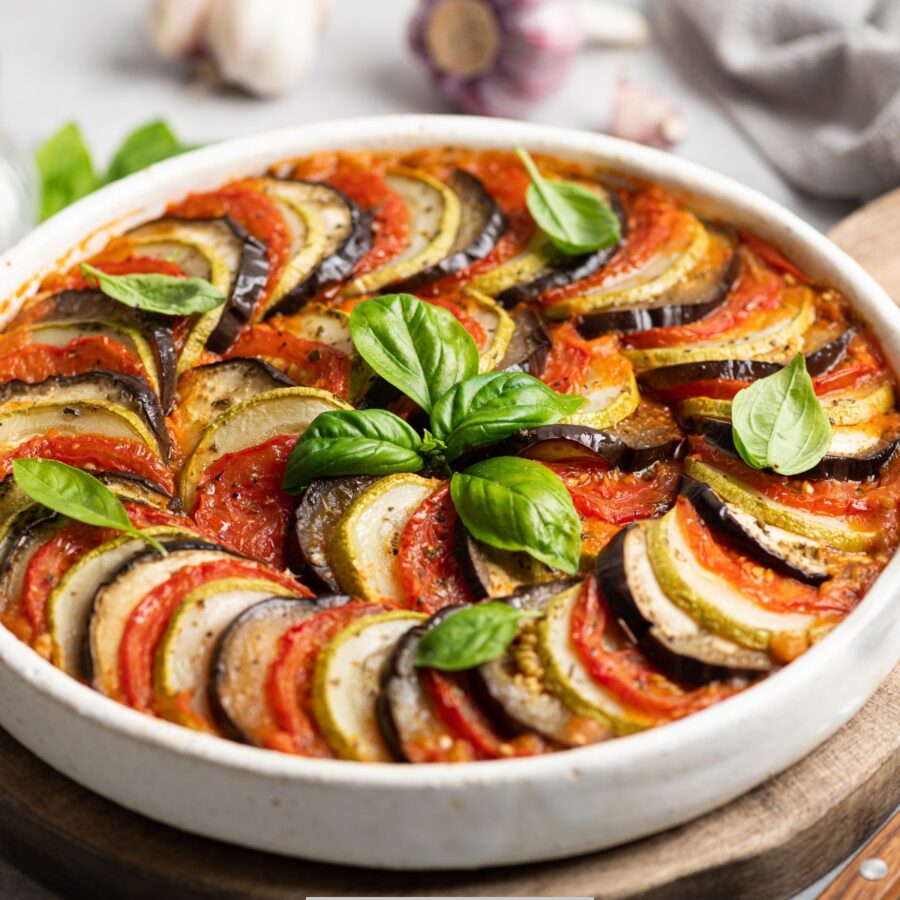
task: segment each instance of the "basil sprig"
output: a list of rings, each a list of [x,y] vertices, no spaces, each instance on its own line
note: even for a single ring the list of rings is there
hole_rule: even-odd
[[[459,671],[470,669],[499,657],[515,639],[520,622],[524,619],[537,618],[541,614],[537,612],[517,609],[503,602],[491,601],[454,612],[433,628],[425,632],[419,642],[415,659],[415,666],[433,668],[445,671]]]
[[[814,467],[826,454],[832,439],[832,429],[827,415],[817,397],[802,354],[797,354],[789,365],[739,391],[732,402],[732,427],[735,446],[743,460],[754,469],[770,468],[781,475],[800,474]]]
[[[205,279],[194,277],[183,278],[156,273],[139,273],[120,275],[110,275],[91,265],[82,262],[81,270],[91,284],[95,285],[107,296],[128,306],[151,312],[174,316],[207,312],[225,303],[225,295]]]
[[[132,525],[124,507],[116,495],[99,480],[87,472],[56,460],[37,458],[22,458],[14,461],[12,465],[13,476],[20,489],[32,499],[46,507],[70,518],[89,525],[116,529],[142,539],[162,555],[168,554],[165,547],[150,535]]]
[[[536,223],[557,249],[567,255],[578,255],[613,246],[620,240],[621,232],[619,221],[608,202],[598,193],[574,182],[549,180],[543,177],[528,152],[523,147],[516,147],[515,151],[523,163],[531,179],[526,195],[527,206]]]
[[[546,564],[569,574],[576,574],[579,565],[581,542],[581,524],[570,494],[559,477],[541,463],[517,457],[497,457],[483,460],[452,476],[450,490],[456,510],[468,531],[477,539],[491,546],[506,550],[523,551]]]

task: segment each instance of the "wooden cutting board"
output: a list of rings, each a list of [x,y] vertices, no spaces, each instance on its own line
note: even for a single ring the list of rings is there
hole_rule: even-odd
[[[900,666],[864,709],[837,735],[791,769],[725,807],[682,827],[615,849],[560,862],[468,872],[396,873],[364,870],[293,860],[220,844],[149,821],[96,796],[53,771],[0,730],[0,838],[11,860],[39,879],[71,896],[141,898],[250,898],[254,900],[285,900],[307,895],[593,896],[599,898],[671,900],[702,898],[788,898],[847,858],[900,804]],[[853,255],[900,301],[900,225],[900,190],[848,218],[832,232],[834,239]],[[886,898],[877,881],[853,880],[854,868],[839,885],[835,897]]]

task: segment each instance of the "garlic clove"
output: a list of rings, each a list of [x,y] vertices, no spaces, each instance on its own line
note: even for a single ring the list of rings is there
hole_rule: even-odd
[[[610,133],[618,137],[661,149],[670,149],[683,141],[687,135],[687,125],[681,111],[657,91],[638,85],[626,77],[621,77],[617,84],[613,104],[613,110]]]
[[[650,38],[650,29],[646,17],[639,11],[619,3],[607,2],[603,0],[578,0],[578,12],[587,45],[618,47],[636,47],[647,43]]]
[[[147,30],[152,45],[159,54],[167,59],[180,60],[189,59],[202,53],[204,41],[204,31],[210,10],[216,0],[153,0],[149,10],[147,22]]]
[[[312,66],[326,7],[321,0],[216,0],[211,10],[206,29],[207,46],[223,80],[260,96],[272,96],[282,93],[299,82]]]

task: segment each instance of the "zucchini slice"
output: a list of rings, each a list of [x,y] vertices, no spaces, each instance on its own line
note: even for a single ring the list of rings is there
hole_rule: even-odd
[[[553,320],[591,312],[629,306],[654,300],[680,283],[689,279],[691,271],[703,261],[709,246],[709,233],[701,221],[687,211],[681,211],[681,223],[674,230],[675,235],[667,246],[650,259],[634,268],[612,276],[608,280],[578,296],[565,299],[544,309],[545,315]]]
[[[691,684],[742,677],[749,678],[772,670],[775,666],[767,652],[747,648],[702,627],[696,620],[668,597],[657,578],[647,552],[647,523],[640,523],[620,532],[598,558],[596,571],[599,585],[612,611],[627,632],[634,637],[644,653],[671,678]]]
[[[376,707],[383,667],[397,643],[410,628],[426,619],[426,615],[398,610],[361,618],[340,632],[322,651],[316,665],[313,693],[313,709],[318,726],[329,745],[340,758],[364,761],[390,761],[394,759],[381,734]]]
[[[98,546],[77,560],[66,572],[48,597],[47,608],[48,629],[51,639],[51,657],[54,664],[70,675],[81,680],[89,680],[84,656],[91,605],[98,590],[126,561],[146,548],[146,543],[140,539],[123,536]],[[185,529],[163,526],[147,528],[146,532],[160,538],[167,547],[174,540],[201,540],[200,535],[189,530],[187,521]]]
[[[661,518],[647,525],[647,555],[657,580],[668,598],[706,629],[751,650],[767,650],[774,638],[785,634],[806,633],[816,620],[812,615],[797,613],[782,613],[766,609],[745,596],[725,579],[700,565],[685,538],[676,507]]]
[[[628,734],[651,726],[652,721],[641,714],[626,707],[608,690],[593,679],[582,662],[571,640],[571,618],[582,586],[576,585],[563,591],[550,601],[546,608],[546,615],[538,624],[540,655],[549,685],[568,707],[578,714],[596,720],[615,734]]]
[[[761,522],[825,544],[833,549],[853,553],[867,550],[879,541],[879,533],[855,529],[850,521],[837,517],[831,517],[810,513],[792,508],[771,499],[760,492],[722,472],[690,457],[685,463],[684,474],[711,487],[720,498],[741,508]]]
[[[332,567],[343,590],[372,602],[403,603],[407,601],[399,579],[396,555],[401,535],[409,519],[422,503],[439,485],[439,481],[405,473],[383,477],[358,495],[341,517],[332,535],[329,550]]]
[[[155,656],[154,681],[156,707],[163,716],[184,725],[197,728],[212,727],[211,712],[209,704],[208,677],[213,648],[219,637],[232,621],[247,609],[269,598],[292,596],[289,590],[269,580],[245,578],[231,578],[210,581],[186,595],[172,614]]]
[[[476,292],[469,292],[468,296],[460,297],[459,301],[465,310],[484,330],[486,337],[485,343],[480,349],[479,369],[483,373],[496,368],[506,353],[515,330],[515,323],[508,313],[490,297]]]
[[[146,594],[166,581],[182,568],[216,560],[238,558],[237,554],[221,546],[203,541],[181,540],[166,543],[168,556],[161,556],[151,549],[140,550],[124,560],[121,564],[97,590],[92,602],[87,633],[87,653],[85,661],[92,686],[107,696],[122,700],[119,671],[119,646],[130,615]]]
[[[266,686],[269,670],[278,655],[282,636],[294,626],[324,610],[347,603],[352,598],[341,596],[311,599],[275,598],[262,601],[250,607],[236,617],[224,630],[214,646],[209,672],[209,704],[216,723],[228,737],[258,746],[265,746],[265,738],[278,730],[266,697]]]
[[[838,426],[845,426],[858,424],[880,414],[890,412],[894,407],[895,398],[893,385],[889,380],[873,388],[869,386],[833,394],[825,394],[819,398],[832,424]]]
[[[191,454],[197,445],[204,429],[221,414],[234,406],[251,398],[275,389],[294,386],[294,382],[269,364],[253,358],[232,358],[193,368],[183,374],[179,380],[176,406],[177,436],[180,451],[185,458]]]
[[[183,468],[179,484],[180,495],[186,511],[192,510],[198,485],[204,472],[220,457],[260,444],[278,435],[295,434],[299,436],[320,413],[332,410],[351,408],[339,398],[328,392],[302,387],[285,387],[265,392],[238,403],[219,415],[204,429],[196,446]]]
[[[384,179],[389,188],[399,195],[408,211],[410,234],[409,243],[399,255],[383,266],[353,280],[344,288],[343,297],[354,297],[377,291],[393,282],[409,278],[443,259],[453,249],[460,223],[460,203],[454,191],[445,184],[422,171],[398,167],[389,170]]]
[[[69,405],[84,402],[96,402],[108,407],[126,410],[139,419],[151,434],[155,448],[165,461],[168,456],[168,434],[162,410],[155,394],[139,379],[113,372],[99,370],[75,376],[53,376],[39,383],[12,381],[0,386],[0,414],[23,411],[38,405],[53,404]]]
[[[566,425],[583,425],[596,429],[605,429],[610,428],[634,413],[640,402],[640,394],[633,370],[629,367],[625,380],[611,380],[602,375],[591,381],[581,393],[586,401],[579,410],[562,420]]]

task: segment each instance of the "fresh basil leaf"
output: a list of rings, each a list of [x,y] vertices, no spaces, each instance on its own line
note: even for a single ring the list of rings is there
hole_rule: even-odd
[[[421,408],[430,413],[436,401],[456,383],[478,372],[479,356],[474,340],[451,313],[408,294],[393,294],[362,301],[355,306],[350,317],[350,332],[356,350],[376,373],[415,401]]]
[[[83,262],[81,268],[84,275],[106,295],[128,306],[165,315],[184,315],[207,312],[225,303],[225,296],[220,290],[204,279],[196,277],[182,278],[156,273],[142,273],[119,275],[111,275]]]
[[[414,665],[448,671],[459,671],[469,669],[498,658],[514,640],[520,622],[524,619],[539,617],[540,613],[517,609],[503,602],[491,601],[454,612],[421,637],[416,654]]]
[[[41,206],[40,217],[42,221],[96,189],[98,182],[90,155],[77,124],[71,123],[64,126],[41,145],[35,153],[35,161],[41,181]]]
[[[106,183],[120,179],[141,170],[155,163],[192,149],[180,143],[166,123],[162,121],[154,121],[138,128],[127,136],[112,158],[106,176]]]
[[[531,179],[526,195],[527,206],[536,223],[555,246],[566,255],[579,255],[615,245],[619,241],[621,234],[619,221],[608,202],[598,193],[576,183],[564,181],[553,181],[543,177],[528,152],[518,146],[515,151],[523,163]]]
[[[477,539],[491,546],[506,550],[523,551],[546,564],[572,575],[578,570],[581,546],[580,521],[568,491],[559,477],[540,463],[516,457],[497,457],[481,461],[451,476],[451,495],[458,514],[468,531]]]
[[[424,467],[425,461],[421,453],[422,442],[416,433],[406,422],[387,410],[372,409],[368,410],[340,410],[320,413],[297,442],[288,460],[283,479],[283,489],[289,493],[298,493],[315,478],[327,476],[367,475],[384,475],[399,472],[416,472]]]
[[[817,397],[802,354],[797,354],[789,365],[741,390],[735,395],[732,405],[733,436],[736,449],[747,464],[758,469],[769,467],[781,475],[800,474],[812,468],[825,456],[832,439],[832,430],[828,417]]]
[[[166,555],[167,551],[156,539],[132,525],[124,507],[116,495],[98,479],[85,471],[55,460],[38,458],[22,458],[14,461],[12,467],[14,479],[23,492],[37,502],[48,508],[77,521],[93,526],[113,528],[142,539],[161,554]]]
[[[581,397],[557,393],[534,377],[520,372],[500,372],[472,376],[457,384],[437,401],[431,415],[432,430],[437,438],[446,442],[448,461],[457,458],[466,448],[488,444],[504,439],[519,429],[554,423],[576,411],[585,402]]]

